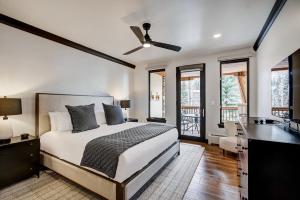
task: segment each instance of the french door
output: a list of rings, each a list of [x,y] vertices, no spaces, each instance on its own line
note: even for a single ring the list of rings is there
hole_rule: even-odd
[[[182,66],[176,68],[176,93],[177,115],[177,126],[179,133],[180,139],[187,139],[191,140],[204,141],[206,140],[205,135],[205,78],[205,64],[196,64],[194,65]]]

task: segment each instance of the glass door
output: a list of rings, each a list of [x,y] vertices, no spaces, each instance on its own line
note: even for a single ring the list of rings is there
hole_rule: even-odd
[[[177,126],[180,133],[180,138],[184,139],[201,140],[205,140],[205,71],[205,67],[203,63],[199,65],[195,65],[179,67],[177,69]]]

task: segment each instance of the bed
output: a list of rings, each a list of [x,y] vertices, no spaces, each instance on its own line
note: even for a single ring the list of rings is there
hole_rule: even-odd
[[[55,111],[65,111],[65,105],[83,105],[95,103],[95,110],[99,112],[103,112],[102,103],[109,104],[114,104],[114,98],[110,96],[99,96],[77,95],[60,94],[36,93],[36,134],[40,137],[41,145],[41,163],[46,167],[94,192],[107,199],[117,200],[130,199],[135,199],[160,172],[165,165],[166,165],[178,155],[180,151],[177,131],[175,127],[162,134],[145,141],[130,148],[120,155],[115,177],[113,178],[99,171],[79,165],[86,144],[93,139],[98,137],[110,135],[115,133],[135,127],[143,126],[143,123],[130,122],[122,124],[109,126],[105,124],[101,124],[99,128],[87,131],[81,133],[71,134],[67,132],[60,132],[50,131],[50,122],[48,113]]]

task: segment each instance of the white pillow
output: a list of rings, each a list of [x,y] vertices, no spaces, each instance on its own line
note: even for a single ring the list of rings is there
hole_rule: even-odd
[[[49,112],[50,121],[51,127],[51,131],[71,131],[73,130],[72,121],[71,123],[71,118],[68,112]]]
[[[50,120],[51,131],[56,131],[57,130],[56,123],[56,113],[54,112],[49,112],[49,116]]]
[[[98,125],[105,124],[106,124],[106,122],[105,113],[103,112],[98,111],[100,112],[95,112],[95,114],[96,120]]]

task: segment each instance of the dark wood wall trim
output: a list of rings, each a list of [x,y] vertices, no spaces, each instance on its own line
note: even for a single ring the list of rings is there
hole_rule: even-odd
[[[19,29],[24,31],[41,37],[61,44],[81,51],[85,52],[104,59],[135,69],[135,65],[132,64],[119,59],[106,54],[90,48],[80,44],[64,38],[31,25],[15,19],[7,16],[0,13],[0,23]]]
[[[257,50],[268,32],[275,20],[279,14],[283,7],[287,1],[288,0],[276,0],[276,1],[265,23],[255,43],[253,47],[253,48],[256,52]]]

